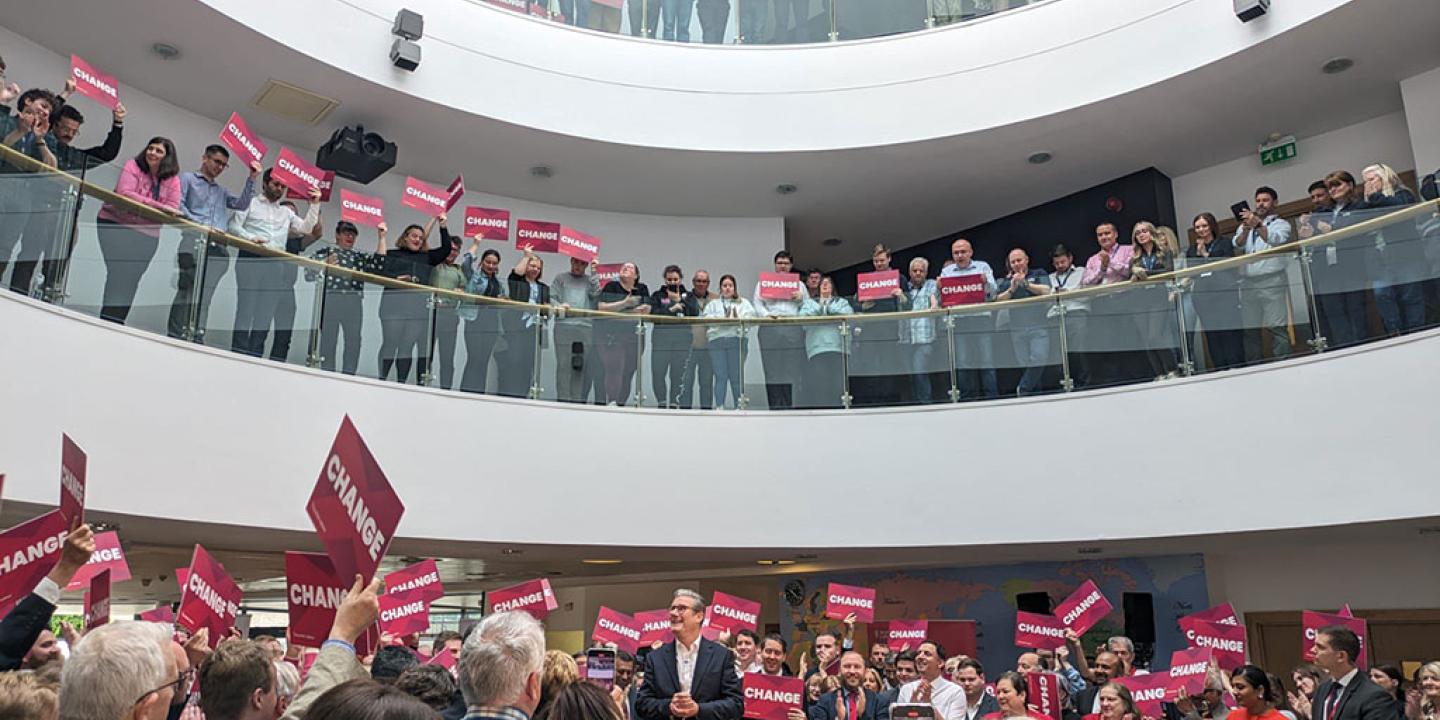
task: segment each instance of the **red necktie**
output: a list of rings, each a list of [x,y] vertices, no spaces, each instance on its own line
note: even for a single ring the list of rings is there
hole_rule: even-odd
[[[856,720],[856,698],[854,693],[849,693],[847,700],[847,707],[848,711],[847,716],[850,720]]]
[[[1343,691],[1343,686],[1337,681],[1332,687],[1326,701],[1325,710],[1325,720],[1334,720],[1336,711],[1338,708],[1339,699]]]

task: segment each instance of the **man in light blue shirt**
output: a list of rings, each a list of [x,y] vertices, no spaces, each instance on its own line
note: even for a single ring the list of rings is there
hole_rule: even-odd
[[[1271,337],[1271,355],[1273,359],[1284,359],[1291,354],[1286,303],[1288,288],[1286,271],[1291,258],[1287,255],[1272,254],[1265,259],[1251,262],[1240,267],[1241,314],[1244,331],[1244,351],[1247,364],[1262,360],[1262,333]],[[1243,209],[1240,214],[1240,224],[1234,237],[1235,255],[1255,254],[1290,242],[1291,228],[1288,222],[1274,213],[1278,193],[1271,187],[1260,187],[1255,192],[1255,210]]]
[[[956,353],[958,389],[964,399],[994,399],[998,397],[998,386],[993,357],[992,335],[995,328],[991,312],[972,312],[954,315],[954,341]],[[954,263],[944,268],[940,277],[945,278],[977,275],[983,278],[985,290],[985,303],[990,301],[995,297],[997,287],[993,272],[987,262],[973,259],[973,246],[964,238],[953,241],[951,250]]]
[[[172,303],[167,328],[169,336],[203,343],[210,304],[219,282],[229,269],[230,255],[226,247],[198,233],[187,232],[179,245],[177,256],[179,271],[176,294]],[[228,165],[231,156],[224,145],[212,144],[206,148],[199,170],[185,172],[180,175],[181,189],[180,211],[187,219],[210,228],[223,231],[227,224],[229,211],[247,208],[254,194],[255,179],[261,169],[260,162],[252,162],[242,192],[237,196],[215,181]],[[204,266],[200,271],[198,303],[196,298],[197,272],[203,254]]]

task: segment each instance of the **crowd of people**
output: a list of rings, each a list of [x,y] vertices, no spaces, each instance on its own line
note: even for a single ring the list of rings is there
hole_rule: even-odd
[[[952,241],[948,258],[913,258],[905,268],[892,268],[892,249],[876,244],[870,270],[899,272],[901,285],[885,298],[862,301],[837,294],[835,279],[818,270],[802,271],[803,288],[780,300],[740,286],[733,274],[697,269],[690,275],[672,263],[653,292],[633,262],[624,263],[617,277],[601,282],[596,263],[572,259],[546,282],[545,260],[527,245],[509,265],[500,252],[450,233],[445,214],[404,228],[392,242],[385,223],[378,225],[375,253],[357,250],[358,227],[341,219],[325,244],[318,189],[302,213],[274,172],[253,161],[238,195],[219,183],[232,158],[221,143],[204,148],[196,169],[183,171],[175,143],[158,136],[122,165],[114,191],[129,203],[104,202],[94,222],[105,271],[101,318],[126,323],[142,276],[152,270],[162,226],[135,204],[183,218],[209,231],[186,229],[176,257],[179,272],[167,326],[171,336],[204,343],[212,297],[233,263],[236,294],[230,349],[281,361],[290,357],[299,266],[248,248],[249,243],[423,286],[549,307],[542,313],[502,304],[465,301],[398,286],[380,289],[377,377],[481,393],[534,398],[547,383],[538,353],[553,352],[555,398],[568,403],[642,404],[640,359],[649,345],[650,405],[681,408],[740,407],[754,321],[768,409],[917,404],[1002,397],[1000,367],[1013,369],[1002,394],[1024,395],[1172,377],[1199,369],[1223,369],[1292,355],[1296,336],[1312,347],[1337,347],[1426,327],[1436,321],[1440,251],[1440,222],[1434,216],[1310,246],[1306,263],[1286,252],[1192,276],[1181,283],[1126,285],[1114,294],[1065,295],[1083,288],[1114,286],[1322,236],[1418,201],[1390,166],[1370,164],[1359,175],[1338,169],[1308,187],[1313,208],[1292,222],[1277,213],[1280,194],[1265,186],[1234,208],[1237,230],[1225,233],[1214,213],[1197,214],[1183,243],[1174,229],[1139,220],[1127,229],[1110,220],[1093,228],[1098,250],[1083,260],[1064,244],[1053,246],[1046,269],[1022,247],[1009,250],[1004,268],[992,268],[965,238]],[[0,179],[11,180],[0,200],[0,266],[19,248],[9,287],[27,295],[64,276],[70,236],[59,232],[64,184],[24,181],[23,168],[0,162]],[[71,146],[85,118],[67,100],[74,83],[59,92],[1,87],[0,131],[5,145],[47,166],[71,172],[117,158],[127,111],[118,105],[104,144],[83,150]],[[367,282],[353,275],[305,269],[305,280],[325,287],[312,364],[354,375],[360,366]],[[940,308],[940,280],[969,277],[984,285],[983,303],[1047,296],[1053,300],[956,313],[945,328],[936,314],[893,319],[862,316]],[[1313,315],[1296,306],[1302,263],[1316,304]],[[792,255],[781,250],[764,271],[797,272]],[[637,337],[636,322],[649,318],[697,318],[703,324],[652,322]],[[586,316],[577,309],[637,316],[635,320]],[[237,248],[216,240],[220,232],[240,240]],[[766,323],[758,320],[787,318],[816,322]],[[1009,348],[995,349],[996,339],[1009,336]],[[1380,323],[1368,320],[1372,301]]]
[[[1392,665],[1357,668],[1361,640],[1344,625],[1321,628],[1312,643],[1313,663],[1294,668],[1285,679],[1252,664],[1224,672],[1212,662],[1202,691],[1192,696],[1179,687],[1167,692],[1159,714],[1142,712],[1120,678],[1144,674],[1130,639],[1114,636],[1088,656],[1077,634],[1067,630],[1065,646],[1053,651],[1020,650],[1013,668],[989,678],[977,658],[948,654],[940,642],[928,638],[897,653],[877,643],[864,655],[853,647],[853,615],[838,629],[819,632],[793,672],[785,638],[742,630],[710,640],[702,632],[707,607],[698,592],[676,589],[668,612],[673,639],[643,649],[641,657],[615,649],[612,678],[589,683],[581,671],[586,655],[547,650],[543,624],[522,610],[489,614],[462,634],[442,631],[422,650],[417,636],[384,639],[377,649],[357,651],[357,644],[379,617],[381,580],[366,584],[358,577],[337,607],[328,637],[319,648],[301,648],[268,635],[244,639],[236,630],[212,646],[209,632],[154,622],[118,620],[78,633],[67,628],[64,649],[48,628],[62,589],[94,551],[93,533],[83,524],[66,536],[59,562],[44,580],[0,621],[0,716],[9,720],[573,720],[737,720],[746,714],[745,680],[748,674],[803,678],[804,694],[788,720],[883,720],[893,707],[928,706],[933,717],[946,720],[1043,720],[1028,686],[1037,672],[1052,674],[1060,697],[1060,720],[1433,720],[1440,711],[1440,662],[1427,662],[1408,678]],[[447,653],[452,664],[427,661]]]

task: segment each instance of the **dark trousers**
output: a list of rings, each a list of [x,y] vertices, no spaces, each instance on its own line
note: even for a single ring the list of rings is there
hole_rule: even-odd
[[[1348,291],[1316,295],[1316,302],[1322,321],[1323,332],[1327,335],[1327,345],[1333,348],[1344,347],[1361,342],[1368,337],[1365,290]]]
[[[421,355],[416,375],[418,379],[425,371],[422,341],[428,321],[427,294],[387,289],[382,294],[380,311],[382,338],[379,354],[379,379],[388,379],[392,366],[395,371],[396,380],[401,383],[408,382],[411,367],[417,353]]]
[[[258,256],[241,250],[236,265],[237,298],[232,350],[256,357],[263,356],[266,337],[283,293],[289,292],[293,295],[293,290],[285,287],[285,269],[282,259]]]
[[[45,284],[51,288],[58,288],[59,279],[66,269],[66,264],[72,248],[73,236],[64,220],[64,214],[60,208],[44,208],[34,207],[25,222],[24,234],[20,241],[18,257],[14,263],[10,286],[13,291],[23,294],[30,294],[35,270],[38,266],[42,268]]]
[[[631,34],[633,36],[658,37],[658,26],[662,0],[627,0]],[[644,29],[648,29],[648,34],[641,34]],[[642,26],[642,10],[644,14],[644,22]]]
[[[729,0],[698,0],[696,9],[701,27],[703,42],[709,44],[718,44],[723,43],[730,16],[731,7]],[[709,353],[699,353],[705,355]]]
[[[1068,310],[1065,315],[1064,326],[1069,373],[1074,389],[1081,389],[1089,386],[1091,381],[1090,364],[1090,355],[1087,351],[1086,346],[1089,313],[1081,310]]]
[[[689,326],[675,328],[656,328],[651,356],[652,384],[657,405],[661,407],[678,408],[690,407],[693,401],[691,385],[684,374],[689,361],[692,332]],[[677,338],[670,338],[665,334],[676,334]]]
[[[714,408],[714,379],[713,358],[707,348],[692,348],[689,354],[683,375],[682,382],[688,390],[694,385],[698,385],[700,407],[707,410]],[[694,407],[689,402],[684,407]]]
[[[590,8],[591,0],[559,0],[558,9],[563,16],[566,24],[584,28],[588,28],[588,12]]]
[[[168,336],[182,339],[194,313],[194,342],[203,342],[209,311],[217,286],[229,269],[230,263],[230,254],[224,246],[197,239],[187,235],[181,242],[177,255],[178,275],[176,292],[171,306],[167,327]],[[204,249],[203,278],[199,263],[197,247],[203,243]],[[198,285],[199,307],[195,307]]]
[[[106,269],[100,317],[108,321],[124,324],[132,307],[140,280],[154,258],[158,245],[158,237],[149,235],[126,225],[101,220],[96,223],[97,238]]]
[[[844,391],[843,352],[823,352],[808,358],[806,379],[803,386],[804,396],[802,407],[811,408],[835,408],[844,406],[841,397]]]
[[[461,389],[466,392],[482,393],[486,391],[489,364],[500,335],[497,326],[495,317],[484,315],[485,310],[481,309],[479,318],[475,320],[466,320],[464,330],[467,358],[461,381]]]
[[[500,365],[500,394],[512,397],[527,397],[535,381],[535,371],[534,364],[536,356],[535,326],[507,331],[506,337],[508,346],[502,357]]]
[[[794,407],[794,398],[798,395],[797,388],[801,385],[799,376],[805,360],[804,329],[798,326],[765,325],[759,328],[758,334],[769,409],[788,409]]]
[[[1203,336],[1212,369],[1222,369],[1244,365],[1243,333],[1240,329],[1226,329],[1204,331]]]
[[[639,349],[633,333],[633,326],[624,324],[618,328],[612,326],[599,329],[600,335],[599,350],[603,364],[603,388],[606,402],[622,405],[629,404],[632,391],[632,386],[638,367],[638,359]]]
[[[274,338],[269,355],[271,360],[279,362],[287,362],[289,357],[292,337],[297,309],[294,289],[297,267],[288,263],[282,267],[282,289],[279,294],[270,324],[274,334]]]
[[[320,342],[321,368],[330,371],[335,371],[337,356],[336,350],[338,337],[343,331],[344,339],[344,357],[341,366],[343,374],[356,375],[361,347],[361,335],[363,295],[356,292],[327,290],[324,301],[320,332]]]
[[[578,324],[573,321],[556,322],[553,332],[556,382],[556,397],[559,401],[582,403],[586,402],[597,377],[604,377],[598,370],[600,363],[599,354],[594,346],[591,326],[584,324]]]
[[[438,364],[440,388],[453,389],[453,385],[459,324],[459,317],[454,307],[437,307],[435,311],[434,326],[434,345],[438,347],[434,352],[429,363],[431,370]]]

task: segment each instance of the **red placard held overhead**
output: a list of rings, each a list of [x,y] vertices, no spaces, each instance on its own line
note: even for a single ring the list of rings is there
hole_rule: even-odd
[[[673,637],[668,609],[655,610],[638,612],[633,616],[640,629],[639,644],[643,647],[650,647],[657,642],[665,643],[671,641]]]
[[[103,73],[77,55],[72,54],[70,74],[75,83],[77,92],[98,102],[108,109],[113,110],[119,105],[118,83],[114,77]]]
[[[520,610],[527,612],[537,619],[542,620],[552,611],[558,607],[558,603],[547,579],[539,579],[485,593],[490,613]]]
[[[84,596],[83,603],[83,624],[86,632],[110,622],[110,612],[111,578],[108,570],[104,570],[93,577],[89,584],[89,589]]]
[[[851,586],[830,582],[827,589],[827,602],[825,617],[842,620],[851,613],[855,614],[857,623],[873,623],[877,591],[873,588]]]
[[[447,188],[448,198],[444,208],[446,212],[452,209],[464,195],[465,191],[463,175],[458,175]]]
[[[238,113],[233,112],[220,134],[220,141],[245,160],[244,164],[247,165],[251,162],[262,162],[267,153],[268,149],[261,139],[253,133]]]
[[[379,622],[382,630],[397,637],[424,632],[429,628],[430,623],[428,603],[417,597],[394,596],[387,594],[379,597]]]
[[[94,534],[96,549],[89,561],[76,572],[66,590],[77,590],[87,587],[90,580],[102,571],[110,571],[112,582],[123,582],[131,579],[131,574],[116,530]]]
[[[368,196],[342,188],[340,192],[341,200],[341,219],[360,225],[377,226],[384,222],[384,200],[378,197]]]
[[[372,578],[392,539],[405,508],[347,414],[343,421],[320,473],[306,509],[334,565],[336,577],[342,583],[358,574],[367,582]]]
[[[642,633],[638,622],[632,616],[601,606],[592,633],[593,640],[600,643],[614,643],[618,649],[633,654],[638,650]]]
[[[84,522],[84,512],[87,470],[87,455],[68,435],[62,435],[61,486],[59,509],[68,529]]]
[[[712,602],[707,611],[711,626],[721,630],[727,630],[732,634],[741,629],[758,630],[758,616],[761,609],[760,603],[717,591],[712,595]]]
[[[595,274],[602,288],[606,283],[619,279],[620,272],[625,263],[610,263],[608,264],[597,264]]]
[[[329,202],[333,188],[335,175],[334,171],[325,170],[321,176],[317,185],[321,191],[320,202]],[[294,200],[302,200],[309,201],[308,187],[305,192],[297,192],[294,188],[287,187],[285,197]]]
[[[1344,626],[1355,632],[1360,642],[1360,655],[1353,662],[1362,670],[1368,670],[1368,647],[1367,636],[1368,626],[1366,621],[1349,615],[1324,613],[1306,610],[1302,612],[1302,658],[1308,662],[1314,660],[1313,647],[1318,631],[1326,626],[1337,625]]]
[[[517,227],[515,248],[520,251],[527,245],[531,246],[533,251],[537,253],[553,253],[558,251],[559,245],[561,226],[557,223],[521,219],[517,222]]]
[[[1209,648],[1192,648],[1173,652],[1168,673],[1170,680],[1169,689],[1173,690],[1179,688],[1184,694],[1197,696],[1203,693],[1209,665],[1214,654]]]
[[[193,554],[177,617],[177,623],[194,633],[203,627],[209,628],[209,642],[212,649],[222,640],[233,626],[243,594],[238,586],[219,563],[197,543]]]
[[[804,688],[804,680],[795,677],[771,676],[753,672],[744,674],[742,681],[742,692],[744,700],[744,717],[762,720],[786,720],[790,710],[801,710]]]
[[[138,621],[155,622],[173,624],[175,620],[175,616],[174,612],[169,605],[165,605],[138,614]]]
[[[863,302],[883,299],[891,297],[895,291],[901,288],[900,274],[898,270],[891,269],[877,272],[862,273],[857,276],[857,299]]]
[[[1057,720],[1061,720],[1061,703],[1059,685],[1059,676],[1053,672],[1026,672],[1027,696],[1027,707],[1036,713]]]
[[[1052,650],[1065,646],[1065,627],[1055,616],[1049,615],[1017,611],[1016,618],[1015,643],[1017,647]]]
[[[6,615],[14,605],[31,592],[59,561],[68,529],[60,510],[55,510],[4,531],[0,536],[0,617]]]
[[[444,589],[439,576],[436,561],[432,559],[427,559],[415,564],[388,574],[385,578],[386,594],[401,597],[416,597],[428,603],[432,603],[443,596]]]
[[[1162,717],[1161,703],[1165,701],[1169,690],[1170,679],[1165,673],[1152,673],[1150,674],[1115,678],[1112,680],[1130,689],[1134,701],[1137,708],[1144,717]]]
[[[1194,620],[1229,625],[1239,625],[1238,616],[1231,603],[1227,602],[1186,616],[1184,617]]]
[[[560,253],[583,261],[588,263],[598,257],[601,243],[600,239],[569,227],[562,227],[560,231],[558,249]]]
[[[916,650],[919,646],[928,636],[928,620],[892,620],[887,623],[886,634],[886,646],[894,652],[902,652],[906,650]]]
[[[985,281],[983,274],[976,274],[954,277],[941,277],[938,281],[941,303],[941,307],[950,307],[984,303],[986,294]]]
[[[464,228],[463,232],[466,237],[475,237],[481,240],[508,242],[510,226],[510,214],[509,210],[483,208],[474,206],[466,206],[464,217]]]
[[[1079,634],[1084,634],[1114,609],[1092,580],[1088,580],[1056,607],[1053,614],[1063,626]]]
[[[307,647],[319,647],[327,637],[334,620],[336,610],[345,597],[349,588],[341,583],[335,575],[333,564],[327,555],[286,551],[285,558],[288,615],[292,643]]]
[[[405,184],[402,205],[420,211],[428,216],[433,216],[441,214],[446,211],[449,198],[449,192],[408,175]]]
[[[1231,671],[1245,663],[1246,635],[1244,626],[1235,626],[1192,620],[1188,618],[1180,618],[1179,625],[1191,647],[1208,648],[1213,652],[1217,664],[1226,671]]]
[[[278,181],[308,199],[311,189],[319,187],[324,171],[303,159],[287,147],[282,147],[271,175],[272,179]]]
[[[802,290],[802,282],[798,273],[761,272],[759,282],[759,294],[762,300],[793,300],[796,293]]]

